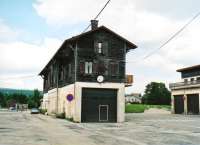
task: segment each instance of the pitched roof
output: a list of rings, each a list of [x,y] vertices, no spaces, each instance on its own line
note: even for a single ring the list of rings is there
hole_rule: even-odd
[[[123,37],[113,31],[108,28],[104,26],[101,26],[93,30],[88,31],[84,33],[82,33],[78,35],[65,40],[63,43],[51,59],[47,64],[42,70],[39,74],[39,75],[43,75],[42,74],[45,69],[50,63],[51,61],[56,55],[59,51],[64,45],[65,44],[68,42],[72,42],[78,40],[80,38],[92,33],[102,30],[104,30],[114,35],[120,39],[121,40],[125,41],[127,44],[127,50],[138,48],[136,47],[138,46],[133,43],[129,41]]]
[[[199,69],[200,69],[200,65],[194,65],[194,66],[183,68],[177,70],[177,72],[182,72],[190,70]]]

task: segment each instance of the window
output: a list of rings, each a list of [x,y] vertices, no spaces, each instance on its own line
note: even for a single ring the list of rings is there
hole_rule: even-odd
[[[103,55],[101,54],[106,55],[107,55],[108,51],[108,42],[106,41],[101,42],[103,41],[95,41],[94,43],[94,47],[95,53]]]
[[[92,74],[92,62],[85,62],[85,74]]]
[[[194,78],[191,78],[191,82],[195,81],[194,80]]]
[[[102,52],[102,42],[99,42],[98,45],[98,49],[97,51],[100,55]]]

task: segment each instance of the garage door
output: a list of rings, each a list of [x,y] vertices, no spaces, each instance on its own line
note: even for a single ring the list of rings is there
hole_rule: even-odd
[[[82,91],[82,106],[81,121],[84,122],[116,122],[117,120],[117,90],[115,89],[99,89],[87,88],[83,88]]]
[[[180,114],[184,113],[184,102],[183,95],[175,95],[174,98],[174,104],[175,114]]]
[[[199,114],[199,95],[197,94],[187,94],[187,102],[188,114]]]

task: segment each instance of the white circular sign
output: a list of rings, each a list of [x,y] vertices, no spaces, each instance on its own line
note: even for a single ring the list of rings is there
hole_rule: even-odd
[[[102,83],[104,81],[104,77],[101,75],[97,77],[97,81],[100,83]]]

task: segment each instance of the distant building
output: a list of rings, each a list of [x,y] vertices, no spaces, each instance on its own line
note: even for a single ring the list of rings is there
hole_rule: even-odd
[[[200,106],[199,100],[200,90],[200,65],[195,65],[197,66],[193,66],[185,68],[183,68],[176,71],[181,73],[181,75],[182,81],[177,83],[173,83],[168,86],[170,87],[172,94],[172,113],[181,114],[199,114]]]
[[[42,105],[42,109],[47,109],[48,114],[57,113],[65,113],[67,118],[73,118],[74,121],[79,122],[123,122],[124,118],[125,98],[124,100],[125,92],[126,78],[125,69],[126,53],[137,47],[136,45],[104,26],[98,27],[98,21],[92,19],[91,24],[91,30],[71,38],[64,41],[60,48],[49,62],[40,73],[44,80],[43,89],[44,93]],[[131,76],[128,76],[127,86],[130,86],[133,79]]]
[[[141,94],[137,93],[131,93],[133,94],[129,94],[125,95],[125,102],[128,103],[142,103],[142,98]]]

